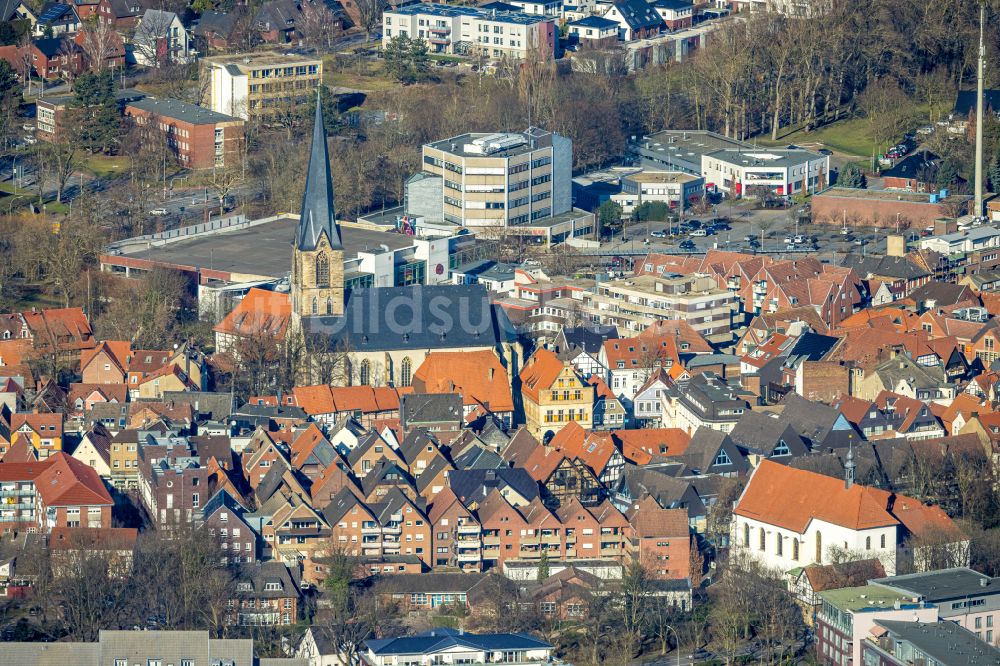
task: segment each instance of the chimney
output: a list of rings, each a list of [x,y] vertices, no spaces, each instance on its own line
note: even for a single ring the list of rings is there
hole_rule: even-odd
[[[488,370],[488,381],[492,381],[494,377],[494,367],[490,366]]]

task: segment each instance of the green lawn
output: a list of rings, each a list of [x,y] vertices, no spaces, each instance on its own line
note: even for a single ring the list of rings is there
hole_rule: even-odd
[[[81,162],[80,169],[98,178],[100,178],[123,172],[128,168],[129,160],[126,156],[87,155]]]
[[[773,146],[793,144],[809,147],[825,147],[836,152],[855,157],[871,157],[874,141],[868,134],[867,122],[862,118],[853,118],[836,122],[810,132],[800,130],[784,136],[777,141],[771,141],[769,137],[756,137],[757,144]]]
[[[333,55],[324,57],[323,82],[329,87],[341,87],[373,92],[390,90],[398,87],[399,83],[385,73],[383,62],[363,59],[358,63],[347,66],[341,69],[334,64],[335,59]]]

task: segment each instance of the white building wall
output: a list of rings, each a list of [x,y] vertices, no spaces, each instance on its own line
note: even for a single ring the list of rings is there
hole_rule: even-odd
[[[734,515],[731,539],[732,547],[741,550],[771,569],[782,572],[812,564],[832,564],[832,550],[842,549],[858,557],[852,559],[878,558],[882,563],[887,575],[895,575],[896,566],[897,534],[896,526],[859,530],[855,530],[816,519],[811,520],[804,533],[800,534],[765,522],[739,515]],[[821,534],[821,562],[816,559],[817,533]],[[793,557],[795,539],[799,542],[799,559]],[[779,534],[782,540],[781,554],[779,556],[777,541]],[[764,549],[760,548],[761,529],[764,534]],[[749,546],[746,545],[746,531],[749,527]]]

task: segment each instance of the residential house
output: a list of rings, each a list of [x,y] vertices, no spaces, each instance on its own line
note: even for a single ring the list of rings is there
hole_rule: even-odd
[[[730,439],[737,444],[755,466],[761,459],[768,459],[785,465],[794,458],[808,454],[810,450],[807,444],[790,423],[780,416],[754,411],[747,411],[729,434]]]
[[[138,24],[140,18],[146,10],[147,3],[142,0],[99,0],[97,11],[98,20],[104,23],[114,25],[117,30],[124,31],[133,30]]]
[[[643,428],[650,427],[659,427],[663,416],[662,401],[673,383],[666,371],[662,368],[657,368],[636,392],[632,402],[633,423],[635,427]]]
[[[258,534],[244,517],[249,511],[227,491],[221,490],[212,496],[204,508],[204,523],[210,535],[216,537],[221,548],[225,551],[226,562],[235,564],[244,563],[252,563],[258,560]]]
[[[727,433],[703,425],[693,432],[687,445],[680,457],[685,466],[685,474],[697,476],[715,475],[731,477],[741,476],[751,469],[748,458]]]
[[[64,413],[17,413],[10,416],[10,432],[13,437],[17,432],[28,441],[36,452],[39,459],[44,459],[63,449],[64,423]]]
[[[926,366],[904,356],[896,356],[877,365],[852,387],[852,396],[873,401],[882,391],[887,391],[928,403],[939,403],[947,406],[956,395],[956,388],[948,379],[942,366]]]
[[[793,569],[788,572],[789,588],[806,613],[805,618],[808,623],[812,623],[821,603],[820,592],[842,588],[864,586],[872,579],[884,577],[884,568],[878,558],[869,559],[823,565],[813,564]]]
[[[433,434],[442,443],[450,444],[463,431],[464,419],[463,397],[455,393],[434,393],[430,394],[410,393],[400,397],[400,427],[404,435],[416,427]]]
[[[549,439],[567,424],[575,421],[587,428],[591,427],[595,392],[594,387],[588,384],[572,365],[559,359],[556,354],[546,349],[538,349],[528,361],[520,374],[522,401],[527,428],[533,436]]]
[[[445,488],[435,495],[427,513],[428,520],[432,533],[433,556],[432,567],[455,567],[465,571],[481,571],[483,566],[482,557],[481,526],[475,516],[450,488]]]
[[[99,553],[106,559],[109,572],[114,578],[125,579],[131,570],[138,532],[137,528],[56,527],[49,533],[46,544],[50,552],[53,571],[67,573],[79,570],[73,566],[81,556]]]
[[[72,453],[73,458],[89,466],[96,471],[101,478],[112,485],[111,450],[112,435],[102,426],[98,424],[84,434]]]
[[[654,5],[644,0],[616,0],[604,14],[604,18],[617,23],[619,40],[628,42],[647,38],[658,34],[664,27],[663,20],[656,10]]]
[[[37,509],[37,498],[36,479],[47,467],[48,462],[6,462],[0,463],[0,493],[2,497],[0,504],[0,527],[4,533],[38,531],[40,519]]]
[[[227,49],[234,38],[238,24],[244,17],[243,13],[237,7],[228,12],[211,11],[203,11],[197,22],[192,28],[192,34],[196,41],[196,48],[202,52]]]
[[[71,77],[81,73],[83,66],[83,52],[67,34],[58,37],[34,39],[28,48],[30,55],[32,67],[38,77],[47,80],[53,80],[65,77]]]
[[[608,339],[615,339],[619,337],[617,329],[613,326],[592,325],[594,326],[566,326],[561,328],[553,343],[552,348],[562,360],[570,362],[583,376],[591,376],[595,375],[606,376],[607,369],[599,359],[602,346]]]
[[[692,544],[689,525],[688,512],[680,508],[662,508],[652,496],[647,496],[631,506],[626,514],[631,533],[630,549],[651,576],[656,578],[675,579],[700,579],[701,571],[691,571],[691,554]]]
[[[37,19],[32,28],[33,37],[57,37],[78,32],[81,27],[81,18],[74,5],[54,2],[46,2],[37,15]]]
[[[37,494],[36,514],[39,530],[47,532],[56,527],[90,527],[111,528],[112,507],[114,503],[103,482],[93,468],[72,458],[64,453],[58,452],[51,457],[45,468],[35,479]]]
[[[159,67],[171,63],[184,64],[190,62],[194,55],[193,42],[187,30],[176,13],[155,9],[146,9],[139,20],[131,40],[133,61],[138,65],[148,67]]]
[[[628,421],[628,412],[622,402],[609,387],[605,380],[595,374],[586,379],[587,383],[594,387],[595,395],[595,401],[593,411],[593,429],[611,429],[624,427]]]
[[[227,606],[226,623],[230,625],[249,626],[290,626],[298,621],[298,604],[300,597],[299,591],[286,565],[278,561],[261,562],[241,568],[236,581],[236,595]]]
[[[731,432],[735,425],[750,408],[746,398],[750,395],[735,381],[722,379],[714,373],[708,372],[678,382],[664,395],[661,402],[663,413],[661,423],[666,427],[677,427],[691,434],[703,426],[726,433]]]

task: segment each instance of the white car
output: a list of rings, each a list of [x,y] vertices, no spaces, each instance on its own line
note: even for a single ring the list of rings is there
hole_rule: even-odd
[[[33,145],[38,141],[32,136],[26,136],[22,138],[24,142],[25,143],[29,145]]]
[[[805,240],[804,236],[800,235],[796,235],[793,240],[794,244],[801,244],[805,242]]]
[[[150,211],[150,214],[154,216],[168,216],[168,211],[164,208],[155,208]]]
[[[707,236],[707,232],[703,229],[698,229],[691,231],[689,235],[693,237],[703,237]]]
[[[793,237],[789,236],[785,237],[784,241],[786,245],[792,245],[793,243]]]

